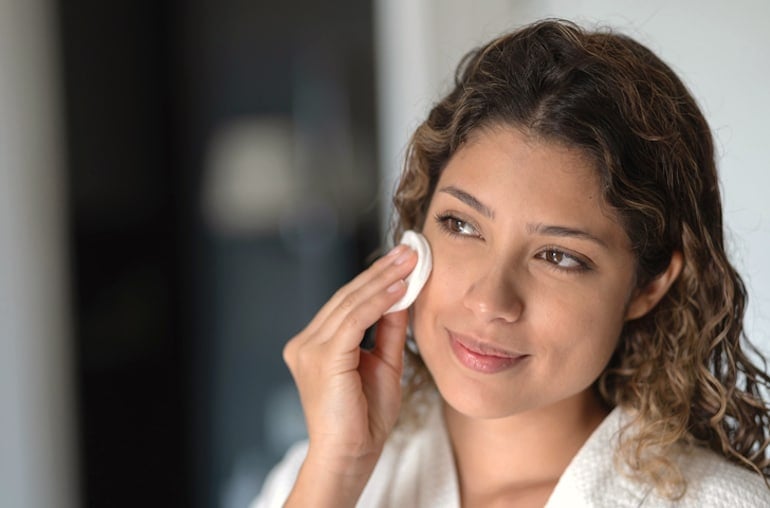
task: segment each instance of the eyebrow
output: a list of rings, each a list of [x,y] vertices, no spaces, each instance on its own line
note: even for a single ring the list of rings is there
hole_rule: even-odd
[[[446,186],[439,189],[439,192],[450,194],[485,216],[491,219],[494,219],[494,211],[486,205],[470,194],[454,186]]]
[[[528,234],[538,234],[547,236],[566,237],[570,237],[587,240],[591,241],[605,248],[609,248],[606,242],[600,238],[584,230],[571,227],[556,225],[548,225],[540,223],[530,223],[526,225]],[[454,186],[448,186],[440,188],[439,192],[447,193],[453,196],[487,217],[493,220],[495,215],[493,210],[469,193]]]
[[[548,236],[567,237],[573,237],[591,241],[605,248],[609,248],[606,242],[600,238],[586,231],[569,227],[554,225],[547,225],[539,223],[537,224],[527,224],[527,231],[531,234],[539,234]]]

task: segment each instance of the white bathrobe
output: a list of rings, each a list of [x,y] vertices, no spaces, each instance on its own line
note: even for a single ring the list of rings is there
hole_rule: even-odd
[[[710,450],[699,448],[678,460],[688,484],[686,495],[675,503],[659,497],[651,486],[638,483],[619,473],[614,465],[613,455],[617,445],[618,432],[626,417],[622,410],[616,408],[592,434],[567,467],[544,508],[605,507],[609,508],[654,507],[706,508],[713,507],[738,508],[770,508],[770,490],[760,476],[730,463]],[[436,406],[429,415],[423,427],[409,436],[395,436],[387,443],[375,469],[360,498],[357,506],[364,508],[460,508],[458,483],[449,440],[440,409]],[[307,451],[307,443],[303,442],[290,449],[283,460],[269,475],[261,493],[250,508],[280,508],[288,496]]]

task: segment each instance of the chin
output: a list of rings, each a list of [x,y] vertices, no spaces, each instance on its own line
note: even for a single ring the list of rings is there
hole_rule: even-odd
[[[504,395],[492,393],[489,387],[477,386],[471,383],[463,383],[463,387],[448,387],[443,390],[441,384],[437,383],[438,389],[442,398],[449,407],[456,412],[472,419],[498,419],[508,417],[532,409],[536,406],[523,400],[516,400],[509,394]]]

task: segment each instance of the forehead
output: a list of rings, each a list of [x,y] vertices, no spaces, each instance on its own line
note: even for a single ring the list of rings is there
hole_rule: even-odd
[[[439,179],[437,189],[451,185],[471,194],[505,221],[524,217],[531,223],[549,223],[582,226],[591,226],[616,235],[626,236],[616,213],[604,202],[600,174],[592,158],[579,149],[531,135],[516,128],[495,126],[476,130],[449,161]]]
[[[452,179],[466,180],[470,182],[483,180],[492,177],[502,180],[506,179],[516,180],[522,184],[532,185],[541,182],[542,186],[551,188],[552,192],[569,191],[581,194],[593,200],[601,201],[601,184],[599,172],[592,158],[579,148],[571,147],[563,143],[547,140],[517,128],[502,126],[490,126],[476,129],[450,159],[440,177],[445,180]],[[556,182],[564,182],[564,185],[550,186]]]

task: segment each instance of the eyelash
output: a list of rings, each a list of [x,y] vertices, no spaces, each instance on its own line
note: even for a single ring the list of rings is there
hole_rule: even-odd
[[[481,236],[478,232],[478,228],[468,221],[459,218],[451,214],[437,214],[435,219],[442,231],[451,236],[458,237],[470,237],[481,238]],[[476,231],[476,235],[463,234],[453,228],[450,224],[455,224],[460,223],[466,226],[469,226]]]
[[[582,258],[556,247],[549,246],[539,252],[536,257],[541,260],[545,261],[550,268],[556,271],[566,273],[581,273],[590,271],[592,269],[589,263]],[[469,222],[447,213],[448,214],[437,214],[435,217],[436,222],[442,231],[451,237],[482,238],[476,226]],[[575,262],[578,266],[566,268],[560,266],[549,258],[554,255],[560,256],[563,258],[567,258]],[[465,234],[461,233],[456,229],[460,229],[464,226],[469,226],[476,231],[476,235]],[[459,222],[460,228],[457,227]]]
[[[537,254],[537,258],[547,262],[548,266],[557,271],[569,273],[580,273],[587,272],[591,270],[590,264],[577,256],[564,251],[558,248],[552,247],[546,247]],[[559,266],[556,262],[548,259],[553,254],[559,255],[565,258],[567,258],[577,263],[577,266],[567,268]]]

